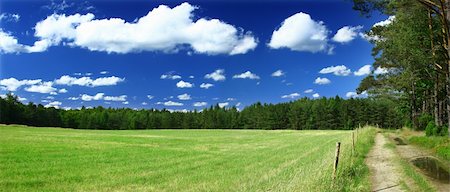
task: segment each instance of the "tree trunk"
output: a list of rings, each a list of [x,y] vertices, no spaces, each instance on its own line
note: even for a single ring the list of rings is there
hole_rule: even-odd
[[[447,19],[447,61],[448,61],[447,66],[447,111],[448,135],[450,138],[450,41],[449,28],[448,28],[450,24],[450,0],[446,0],[445,4],[447,10],[444,10],[444,13],[446,13]]]
[[[431,11],[429,9],[428,14],[429,27],[430,33],[430,40],[432,55],[432,61],[435,69],[436,77],[434,84],[433,102],[434,108],[434,114],[435,124],[439,126],[441,126],[441,117],[439,111],[438,90],[439,92],[439,69],[438,65],[435,60],[436,53],[434,45],[433,25],[433,20]]]
[[[415,84],[416,84],[413,80],[412,87],[412,105],[411,107],[412,113],[413,129],[416,130],[418,126],[417,117],[417,109],[416,105],[417,106],[416,92],[415,88],[416,90]]]
[[[447,44],[446,48],[447,50],[447,66],[446,81],[447,103],[447,113],[448,135],[450,138],[450,36],[449,32],[450,20],[450,0],[445,0],[445,2],[443,6],[442,5],[442,10],[445,22],[444,23],[444,28],[446,32]],[[443,0],[441,0],[442,3]]]

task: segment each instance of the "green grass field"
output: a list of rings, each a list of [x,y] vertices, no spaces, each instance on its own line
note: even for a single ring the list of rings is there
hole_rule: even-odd
[[[53,128],[39,128],[19,126],[0,126],[0,191],[172,191],[319,191],[350,188],[355,191],[369,189],[367,175],[358,175],[367,172],[360,159],[354,163],[360,167],[350,166],[351,131],[297,131],[283,130],[275,131],[253,130],[132,130],[128,131],[80,130]],[[340,180],[332,187],[331,177],[336,141],[343,141]],[[366,151],[369,147],[363,147]]]

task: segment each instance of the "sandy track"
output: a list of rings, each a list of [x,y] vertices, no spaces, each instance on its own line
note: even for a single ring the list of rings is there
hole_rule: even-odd
[[[395,192],[399,191],[403,191],[400,186],[401,174],[398,170],[400,166],[394,161],[395,154],[393,150],[384,146],[387,142],[387,140],[381,133],[377,133],[375,140],[375,145],[369,153],[366,159],[366,163],[369,168],[371,173],[372,191]]]

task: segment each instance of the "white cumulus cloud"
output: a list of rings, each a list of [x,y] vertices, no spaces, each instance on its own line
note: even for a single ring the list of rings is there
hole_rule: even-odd
[[[332,66],[324,68],[319,71],[319,73],[323,74],[327,74],[332,73],[335,75],[340,76],[349,76],[347,75],[351,74],[351,70],[349,69],[344,65],[341,65],[337,66]]]
[[[183,106],[183,103],[175,102],[171,101],[167,101],[167,102],[162,103],[163,105],[168,106]]]
[[[229,104],[229,102],[224,102],[222,103],[218,103],[218,106],[221,108],[227,107]]]
[[[192,83],[186,82],[182,80],[181,80],[175,85],[179,88],[192,88],[194,85]]]
[[[173,72],[171,72],[161,75],[160,79],[169,79],[174,80],[183,78],[179,75],[173,74]]]
[[[61,85],[66,85],[70,86],[74,85],[83,86],[93,87],[104,86],[109,86],[116,85],[121,82],[122,82],[126,79],[124,78],[120,78],[115,76],[107,77],[102,77],[95,79],[91,79],[91,77],[79,77],[79,78],[66,75],[60,77],[60,78],[55,80],[55,83]]]
[[[35,84],[25,88],[24,90],[28,92],[45,93],[50,93],[54,95],[58,94],[55,92],[57,89],[53,87],[53,82],[42,82],[44,83]]]
[[[362,76],[370,74],[371,70],[371,65],[364,65],[364,66],[359,69],[359,70],[354,72],[354,75],[358,76]]]
[[[315,98],[319,98],[320,96],[320,94],[316,93],[312,95],[314,99]]]
[[[316,21],[312,19],[310,15],[302,12],[295,14],[284,20],[280,27],[273,32],[270,42],[268,44],[269,47],[275,49],[288,48],[294,51],[304,51],[316,53],[322,51],[330,51],[331,47],[328,43],[328,37],[329,31],[322,21]]]
[[[200,88],[206,89],[210,89],[208,88],[215,86],[213,84],[207,83],[202,83],[200,86]]]
[[[284,73],[282,70],[278,70],[274,72],[270,75],[273,77],[280,77],[285,75],[285,71]]]
[[[58,92],[61,93],[67,93],[68,92],[67,89],[63,88],[64,89],[59,89]]]
[[[81,100],[86,101],[99,100],[103,99],[104,95],[104,93],[97,93],[96,95],[90,96],[92,95],[82,94],[81,96]]]
[[[207,102],[196,102],[192,105],[195,107],[203,107],[207,105]]]
[[[367,92],[365,91],[363,92],[360,94],[359,94],[355,92],[348,92],[346,93],[346,97],[351,98],[355,98],[367,96]]]
[[[192,99],[190,95],[186,93],[184,94],[179,95],[176,97],[180,100],[191,100]]]
[[[379,67],[374,71],[374,74],[379,75],[385,74],[389,72],[389,70],[385,68]]]
[[[207,79],[211,79],[215,81],[224,81],[226,78],[224,72],[226,72],[222,69],[218,69],[213,72],[209,74],[206,74],[205,77]]]
[[[62,103],[58,101],[54,101],[52,102],[51,102],[45,105],[44,107],[48,108],[51,107],[58,108],[56,109],[60,108],[61,104],[62,106]]]
[[[380,26],[386,26],[392,23],[395,19],[395,15],[393,16],[389,16],[386,20],[380,21],[374,24],[373,27]]]
[[[127,95],[122,95],[120,96],[104,96],[103,100],[104,99],[106,101],[126,101]]]
[[[15,91],[20,87],[26,85],[33,85],[41,83],[43,81],[40,79],[30,80],[24,79],[26,80],[18,80],[15,78],[7,78],[9,79],[4,79],[0,80],[0,89],[10,91]]]
[[[296,92],[294,93],[292,93],[288,95],[284,95],[280,97],[282,98],[287,98],[292,99],[300,96],[300,94]]]
[[[356,27],[349,26],[345,26],[343,27],[337,31],[337,33],[333,36],[332,40],[339,43],[347,43],[355,39],[358,35],[363,27],[364,26],[354,26]]]
[[[9,46],[8,49],[1,49],[11,52],[41,52],[46,50],[51,46],[55,46],[62,43],[74,47],[78,46],[93,51],[100,51],[110,53],[124,53],[148,51],[171,52],[177,52],[187,48],[191,50],[195,53],[212,55],[221,54],[235,55],[236,54],[244,54],[254,49],[257,45],[257,40],[252,34],[218,19],[203,18],[199,18],[192,12],[199,8],[188,3],[183,3],[175,7],[171,8],[165,5],[161,5],[148,12],[147,15],[141,17],[132,22],[128,22],[121,18],[114,18],[95,19],[95,15],[91,13],[83,15],[79,14],[69,15],[54,13],[36,24],[34,36],[40,39],[31,46],[21,45],[14,41],[14,37],[8,35]]]
[[[246,71],[246,72],[239,74],[234,75],[233,78],[234,79],[259,79],[261,78],[257,75],[249,71]]]
[[[323,85],[331,83],[331,81],[327,78],[323,78],[319,77],[315,79],[314,83],[316,84]]]
[[[311,93],[315,91],[312,89],[308,89],[303,92],[305,93]]]

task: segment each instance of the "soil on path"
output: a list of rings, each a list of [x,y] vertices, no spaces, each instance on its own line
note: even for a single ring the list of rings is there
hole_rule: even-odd
[[[369,153],[366,159],[366,163],[370,169],[371,175],[372,191],[381,192],[379,191],[388,192],[393,192],[404,191],[400,185],[401,178],[400,165],[394,160],[396,155],[392,149],[385,147],[385,145],[388,141],[381,133],[377,133],[375,140],[375,144]]]

